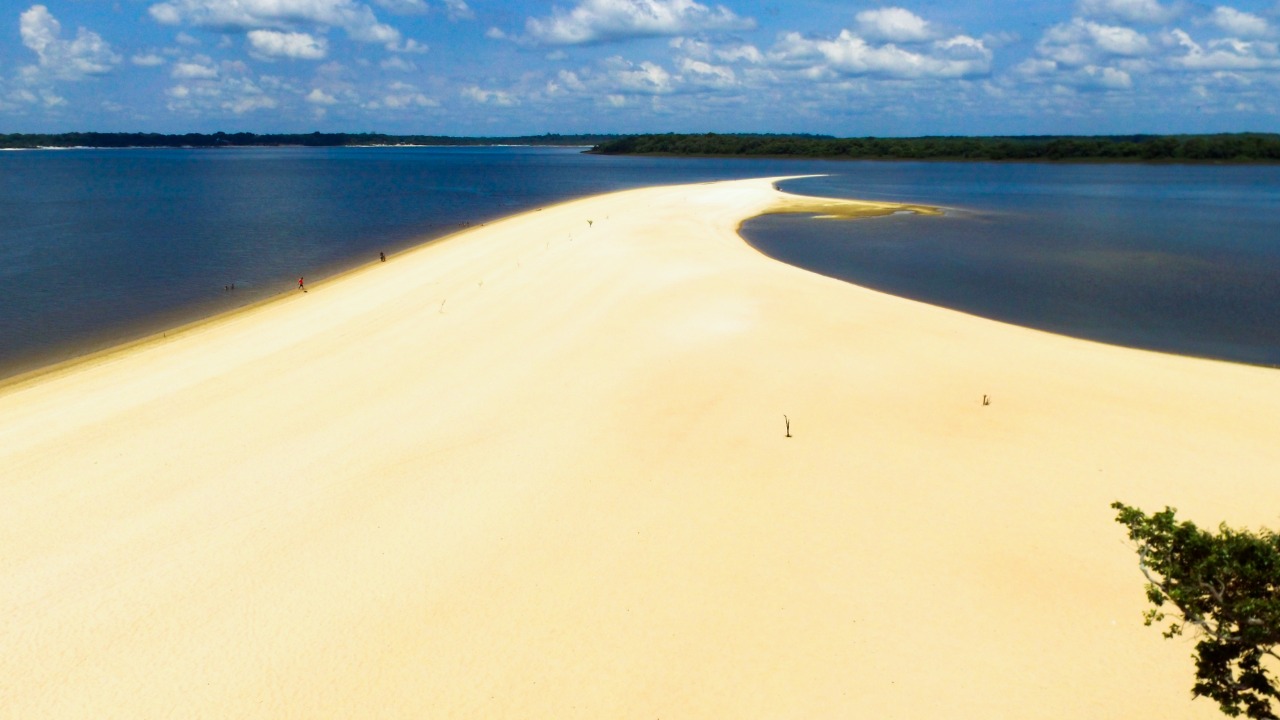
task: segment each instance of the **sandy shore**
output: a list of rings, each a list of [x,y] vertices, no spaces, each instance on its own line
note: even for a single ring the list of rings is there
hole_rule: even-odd
[[[1118,499],[1152,510],[1171,503],[1198,523],[1280,527],[1280,371],[1109,347],[1017,328],[864,290],[765,259],[734,233],[742,219],[793,202],[764,180],[638,190],[585,199],[491,224],[276,302],[0,389],[0,718],[20,718],[444,718],[1215,718],[1212,702],[1190,699],[1190,648],[1141,625],[1142,578],[1108,503]]]

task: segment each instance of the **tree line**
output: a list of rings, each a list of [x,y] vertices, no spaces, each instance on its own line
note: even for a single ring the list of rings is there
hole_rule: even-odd
[[[650,134],[619,137],[597,144],[591,152],[612,155],[643,154],[689,156],[800,157],[805,158],[891,160],[1087,161],[1280,162],[1280,134],[1249,133],[1202,135],[1049,136],[972,137],[846,138],[812,135],[707,134]]]
[[[72,132],[53,134],[0,134],[0,148],[79,147],[108,148],[172,148],[266,147],[289,146],[322,147],[423,145],[446,146],[518,145],[560,146],[591,146],[606,142],[618,136],[595,134],[566,135],[554,134],[502,137],[462,137],[427,135],[390,135],[378,133],[326,133],[268,134],[215,132],[211,134],[197,133],[178,134]]]

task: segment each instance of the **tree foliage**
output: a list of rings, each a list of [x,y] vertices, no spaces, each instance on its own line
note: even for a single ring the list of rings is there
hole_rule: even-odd
[[[1145,614],[1146,625],[1169,623],[1163,633],[1168,639],[1190,628],[1200,637],[1195,647],[1196,677],[1192,694],[1213,699],[1228,716],[1275,720],[1280,709],[1280,690],[1273,672],[1280,657],[1280,535],[1265,529],[1255,534],[1221,525],[1217,534],[1199,529],[1190,521],[1177,522],[1173,508],[1149,515],[1116,501],[1117,521],[1128,529],[1129,538],[1136,543],[1140,567],[1148,581],[1147,596],[1153,605]]]
[[[709,156],[785,157],[886,160],[920,159],[925,160],[1164,162],[1280,162],[1280,135],[1255,133],[1175,136],[1144,135],[1110,136],[920,137],[906,138],[840,138],[810,135],[750,135],[709,133],[705,134],[667,134],[626,136],[599,144],[592,151],[601,154],[645,154]]]

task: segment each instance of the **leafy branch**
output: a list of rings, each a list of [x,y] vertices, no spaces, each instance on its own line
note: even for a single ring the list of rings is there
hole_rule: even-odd
[[[1128,529],[1129,538],[1136,543],[1140,569],[1147,580],[1146,594],[1153,606],[1143,614],[1146,626],[1168,623],[1163,632],[1166,639],[1181,635],[1190,626],[1200,638],[1195,647],[1196,676],[1192,694],[1216,700],[1224,714],[1264,720],[1277,720],[1280,693],[1272,667],[1280,656],[1280,537],[1266,528],[1255,534],[1221,525],[1217,534],[1201,530],[1189,521],[1177,522],[1173,507],[1149,516],[1138,509],[1116,502],[1117,521]]]

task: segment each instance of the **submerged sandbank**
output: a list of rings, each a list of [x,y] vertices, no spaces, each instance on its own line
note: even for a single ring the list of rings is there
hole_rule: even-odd
[[[1142,577],[1107,504],[1117,498],[1149,509],[1172,503],[1197,522],[1276,526],[1280,372],[1092,344],[1001,324],[865,290],[765,259],[733,232],[742,219],[797,201],[761,180],[636,190],[588,198],[490,224],[275,302],[0,389],[0,648],[0,716],[425,717],[1217,717],[1213,703],[1190,700],[1190,649],[1141,626]]]

